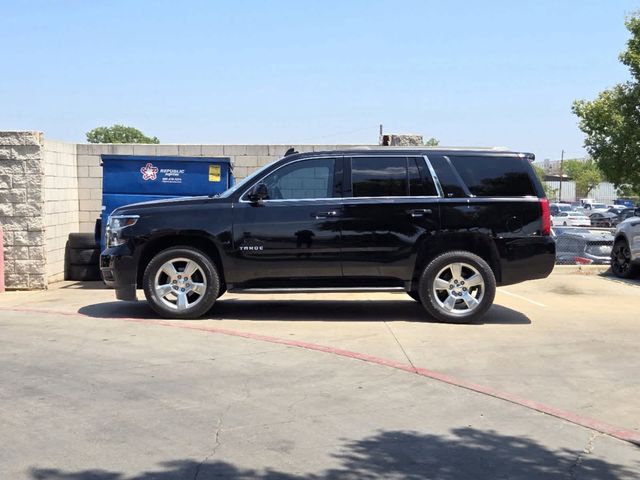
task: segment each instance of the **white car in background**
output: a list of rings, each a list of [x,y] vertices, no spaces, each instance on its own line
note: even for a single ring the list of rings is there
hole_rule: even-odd
[[[587,210],[593,212],[600,212],[600,213],[605,211],[609,208],[608,207],[605,203],[597,203],[593,202],[595,203],[585,204],[584,206],[585,210]]]
[[[551,217],[551,221],[553,226],[572,226],[581,227],[579,226],[589,227],[591,226],[591,222],[589,217],[582,213],[573,211],[565,212],[560,212],[556,215]]]

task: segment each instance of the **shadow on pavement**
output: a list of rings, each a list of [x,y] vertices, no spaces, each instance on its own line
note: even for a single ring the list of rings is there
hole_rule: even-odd
[[[67,289],[90,290],[106,290],[109,288],[101,281],[76,281],[72,282],[68,281],[63,285],[55,288],[62,289]]]
[[[216,302],[212,310],[199,320],[285,321],[361,322],[389,322],[396,321],[419,322],[430,321],[423,308],[416,302],[401,300],[360,301],[354,300],[281,300],[223,299]],[[152,319],[160,318],[151,309],[146,302],[123,302],[116,301],[90,305],[80,308],[78,313],[97,318],[129,318]],[[487,314],[475,324],[531,324],[530,319],[520,312],[498,305],[493,305]]]
[[[483,431],[471,427],[452,430],[448,436],[442,436],[406,431],[388,431],[360,440],[347,442],[332,456],[341,466],[316,473],[292,474],[267,468],[258,470],[241,468],[220,460],[212,461],[177,460],[162,462],[159,468],[129,476],[121,472],[98,469],[72,471],[49,468],[30,468],[31,479],[44,480],[170,480],[223,478],[227,479],[290,480],[387,479],[391,478],[414,480],[422,479],[457,480],[463,479],[490,480],[501,478],[542,479],[573,478],[589,478],[603,480],[637,477],[639,465],[629,466],[618,465],[584,454],[581,448],[552,450],[531,439],[500,434],[494,431]],[[296,469],[305,468],[302,460]]]

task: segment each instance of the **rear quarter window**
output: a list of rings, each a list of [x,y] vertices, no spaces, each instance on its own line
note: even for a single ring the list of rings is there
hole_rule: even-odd
[[[527,163],[527,159],[516,157],[482,156],[449,156],[450,161],[472,194],[479,197],[509,197],[538,196],[530,176],[531,168]]]

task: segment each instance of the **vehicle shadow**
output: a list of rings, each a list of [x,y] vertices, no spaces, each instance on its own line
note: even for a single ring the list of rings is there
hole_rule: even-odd
[[[343,440],[344,444],[336,447],[336,452],[328,454],[334,459],[335,467],[321,471],[296,474],[280,471],[266,466],[259,469],[243,468],[222,460],[207,460],[202,462],[192,459],[168,460],[160,463],[157,468],[130,475],[117,471],[97,468],[77,471],[48,468],[31,467],[29,471],[30,479],[39,480],[179,480],[190,478],[221,478],[235,480],[286,480],[393,479],[490,480],[500,478],[545,479],[572,478],[590,478],[602,480],[611,480],[623,478],[637,478],[639,465],[619,465],[584,453],[581,447],[551,449],[536,441],[525,436],[504,435],[492,430],[483,430],[467,427],[452,430],[446,435],[425,434],[413,431],[380,431],[376,434],[359,440]]]
[[[426,322],[433,321],[417,302],[406,300],[380,300],[368,301],[346,300],[294,300],[284,299],[280,300],[268,299],[263,300],[226,298],[222,297],[211,310],[198,320],[230,320],[253,321],[338,322],[391,322],[395,321],[414,322]],[[96,318],[125,318],[156,319],[160,318],[151,309],[146,302],[119,302],[114,301],[89,305],[79,308],[78,313]],[[473,325],[490,324],[530,324],[531,320],[522,313],[503,306],[494,304],[487,314]]]

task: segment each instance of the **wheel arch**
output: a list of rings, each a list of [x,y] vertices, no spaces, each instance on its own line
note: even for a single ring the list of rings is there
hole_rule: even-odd
[[[425,239],[418,252],[412,278],[412,289],[416,289],[422,272],[429,262],[439,255],[446,252],[459,250],[466,251],[477,255],[486,261],[491,268],[498,283],[501,281],[501,270],[498,251],[494,241],[487,235],[479,233],[451,233]]]
[[[188,232],[175,232],[152,237],[141,246],[141,252],[137,264],[137,274],[136,278],[138,288],[141,288],[143,275],[147,265],[156,254],[168,248],[182,246],[196,248],[208,256],[214,263],[218,271],[222,285],[225,285],[224,276],[224,270],[219,247],[209,234],[198,231],[192,231]]]

